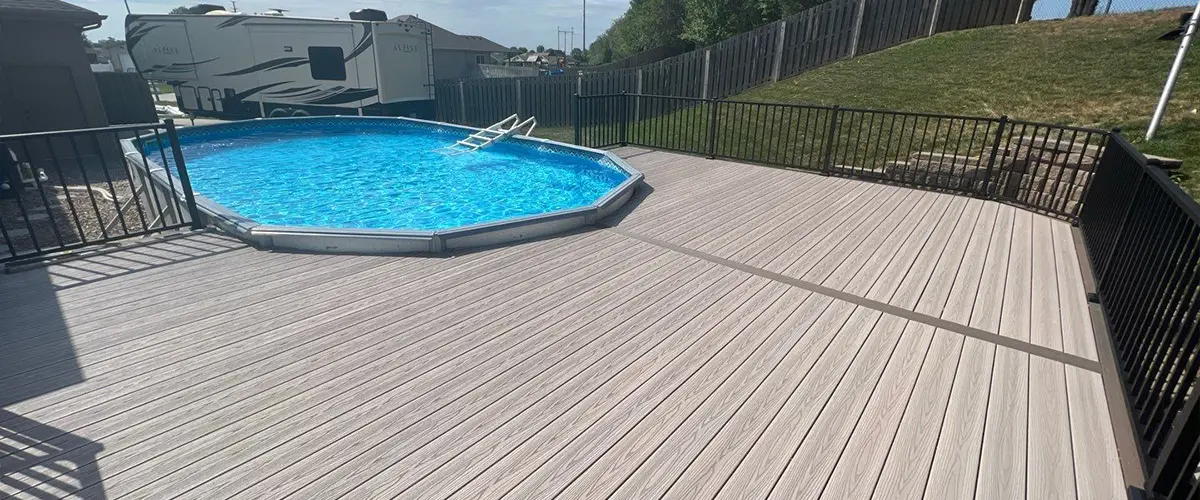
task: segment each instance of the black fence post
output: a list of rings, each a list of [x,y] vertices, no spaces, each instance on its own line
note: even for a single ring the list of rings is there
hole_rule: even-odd
[[[574,114],[573,118],[574,126],[574,144],[582,146],[581,139],[581,105],[579,93],[573,93],[574,105]]]
[[[1008,125],[1008,119],[1007,115],[1001,115],[998,125],[998,128],[991,150],[984,177],[979,196],[985,198],[990,197],[990,185],[993,174],[995,164],[1001,143]]]
[[[620,114],[619,142],[621,146],[627,146],[628,101],[628,95],[626,91],[622,91],[621,95]]]
[[[718,100],[714,98],[709,100],[710,107],[710,111],[708,131],[707,150],[709,159],[714,159],[716,156],[716,140],[718,116],[718,110],[719,104]]]
[[[191,228],[196,230],[204,228],[201,219],[185,164],[178,138],[177,130],[173,118],[164,120],[167,131],[168,138],[180,183],[185,199],[189,215],[191,219]],[[169,170],[165,174],[170,175]]]
[[[1122,215],[1110,244],[1110,248],[1105,257],[1102,267],[1095,275],[1098,289],[1103,285],[1112,266],[1113,258],[1124,237],[1126,226],[1135,206],[1142,195],[1142,187],[1148,183],[1146,178],[1150,176],[1145,170],[1146,166],[1142,165],[1142,169],[1138,174],[1138,179],[1133,189],[1133,193]],[[1104,166],[1106,157],[1111,155],[1103,155],[1100,161],[1094,168],[1098,174]],[[1124,147],[1120,145],[1115,145],[1110,141],[1109,147]],[[1114,137],[1118,136],[1119,132],[1113,131]]]
[[[820,169],[821,173],[828,174],[832,169],[832,156],[837,130],[837,124],[840,114],[840,106],[836,105],[831,109],[830,120],[830,125],[827,134],[825,147],[823,164]]]

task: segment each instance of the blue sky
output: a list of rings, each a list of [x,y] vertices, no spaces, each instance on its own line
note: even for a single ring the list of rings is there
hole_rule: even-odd
[[[507,46],[526,46],[531,48],[537,45],[556,46],[556,27],[575,28],[577,47],[582,44],[583,1],[521,0],[406,0],[402,2],[387,2],[376,0],[351,0],[340,2],[324,2],[317,0],[237,0],[237,10],[244,12],[261,12],[275,7],[289,9],[289,15],[308,17],[346,18],[348,12],[361,8],[383,9],[388,15],[415,14],[455,33],[481,35]],[[123,0],[67,0],[73,3],[108,16],[101,28],[88,32],[89,39],[96,40],[111,36],[123,40],[125,8]],[[628,0],[587,0],[588,39],[593,40],[628,8]],[[128,0],[133,13],[165,13],[176,6],[210,2],[231,7],[229,0]]]
[[[1111,12],[1126,12],[1134,10],[1147,10],[1151,9],[1184,6],[1194,6],[1196,0],[1099,0],[1098,7],[1102,13],[1111,4]],[[1064,17],[1069,9],[1070,0],[1035,0],[1033,16],[1036,19],[1051,19]]]
[[[408,0],[401,2],[386,2],[378,0],[351,0],[343,2],[324,2],[317,0],[239,0],[236,7],[242,12],[261,12],[276,7],[289,9],[289,15],[309,17],[345,17],[349,11],[361,8],[375,8],[383,10],[391,16],[402,14],[416,14],[453,32],[482,35],[506,46],[556,46],[556,27],[567,29],[573,26],[576,32],[576,46],[582,46],[582,1],[526,0]],[[122,0],[68,0],[110,17],[102,27],[87,34],[94,40],[110,37],[124,39],[123,21],[126,9]],[[588,41],[592,40],[610,25],[612,21],[626,10],[629,0],[588,0]],[[203,3],[198,0],[129,0],[133,13],[165,13],[176,6]],[[1112,0],[1112,10],[1116,12],[1136,8],[1167,7],[1194,4],[1194,0]],[[1071,0],[1037,0],[1034,9],[1035,20],[1063,17]],[[204,3],[218,3],[230,7],[228,0],[204,0]],[[1109,0],[1100,0],[1100,9],[1104,9]]]

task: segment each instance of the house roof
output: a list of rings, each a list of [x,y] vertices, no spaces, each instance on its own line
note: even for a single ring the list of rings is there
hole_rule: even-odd
[[[0,0],[0,18],[7,18],[49,20],[76,23],[87,25],[95,24],[107,18],[95,12],[60,0]]]
[[[390,19],[393,21],[408,22],[416,19],[428,24],[433,29],[432,37],[434,50],[458,50],[480,52],[509,52],[508,48],[481,36],[475,35],[460,35],[449,31],[425,20],[411,15],[401,15]]]

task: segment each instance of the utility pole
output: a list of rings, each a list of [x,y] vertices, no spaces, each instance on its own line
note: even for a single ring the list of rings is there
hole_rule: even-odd
[[[586,0],[583,0],[583,15],[582,38],[582,51],[585,55],[588,48],[586,33]]]
[[[1168,75],[1167,80],[1154,113],[1146,134],[1146,140],[1152,140],[1161,122],[1186,55],[1192,38],[1197,29],[1197,24],[1200,20],[1200,1],[1198,1],[1192,16],[1188,19],[1182,40],[1175,59]]]
[[[558,26],[558,36],[559,50],[560,50],[569,55],[571,50],[571,46],[574,42],[574,30],[572,26],[570,30],[563,30]],[[570,42],[567,42],[567,36],[570,35]]]

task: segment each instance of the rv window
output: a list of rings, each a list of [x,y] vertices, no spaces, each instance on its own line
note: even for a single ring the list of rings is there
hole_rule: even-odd
[[[342,81],[346,80],[346,74],[343,51],[341,47],[323,47],[316,46],[307,48],[310,61],[311,77],[316,80],[331,80]]]

